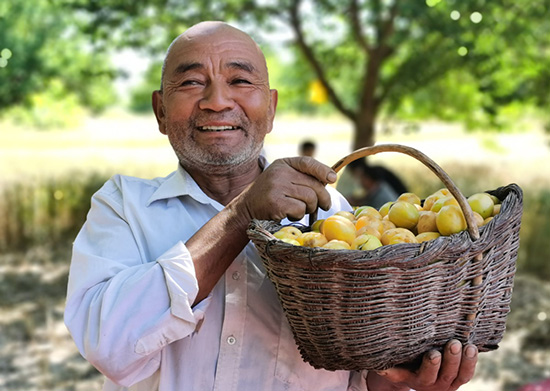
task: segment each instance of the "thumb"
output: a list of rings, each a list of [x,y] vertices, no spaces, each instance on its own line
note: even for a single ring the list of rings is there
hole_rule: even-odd
[[[304,156],[300,157],[285,158],[281,160],[296,170],[309,175],[315,178],[324,184],[331,183],[335,183],[337,179],[337,173],[330,167],[322,163],[311,157]]]

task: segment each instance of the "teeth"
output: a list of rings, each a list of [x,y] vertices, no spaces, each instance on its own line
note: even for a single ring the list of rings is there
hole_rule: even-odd
[[[203,131],[217,131],[217,132],[221,131],[230,130],[234,130],[238,128],[234,126],[203,126],[198,128]]]

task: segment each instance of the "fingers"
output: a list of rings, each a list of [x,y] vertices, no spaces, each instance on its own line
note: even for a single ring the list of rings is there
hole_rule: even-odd
[[[438,375],[442,360],[442,357],[440,352],[436,350],[431,350],[424,355],[421,366],[418,372],[418,375],[416,381],[419,386],[423,387],[428,386],[433,384],[437,381]]]
[[[336,173],[329,167],[309,157],[279,159],[273,162],[240,197],[244,202],[244,209],[250,218],[268,219],[279,221],[286,217],[290,220],[300,220],[306,213],[312,213],[319,207],[325,210],[329,209],[331,205],[330,195],[325,186],[325,182],[336,180]]]
[[[441,368],[440,376],[440,380],[446,384],[450,384],[453,383],[457,376],[461,362],[462,350],[462,344],[457,340],[452,340],[447,343],[444,352],[444,359]]]
[[[420,391],[455,391],[472,379],[474,374],[478,356],[478,351],[475,345],[465,345],[464,348],[458,340],[452,340],[447,343],[443,350],[443,354],[436,350],[432,350],[424,354],[421,366],[418,370],[414,372],[401,368],[394,368],[376,372],[376,375],[395,385],[405,385],[410,388]],[[373,375],[372,382],[377,379]]]
[[[456,378],[452,383],[453,389],[458,389],[462,385],[468,382],[472,379],[474,375],[478,357],[478,348],[474,345],[466,345],[462,350],[462,359],[460,367],[458,374]]]
[[[337,175],[330,168],[310,157],[300,157],[298,158],[292,158],[280,159],[269,166],[265,173],[267,178],[272,184],[268,187],[274,192],[270,195],[278,201],[278,206],[284,209],[284,213],[290,220],[299,220],[307,213],[311,213],[315,211],[317,207],[327,210],[330,208],[331,200],[330,195],[325,187],[326,180],[332,180],[332,174]]]
[[[286,158],[281,160],[296,170],[300,172],[311,176],[315,178],[324,184],[328,183],[332,183],[336,182],[337,178],[336,172],[329,167],[321,163],[313,158],[304,156],[305,157]]]

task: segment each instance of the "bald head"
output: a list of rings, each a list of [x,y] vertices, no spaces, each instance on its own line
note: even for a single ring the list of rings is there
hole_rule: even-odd
[[[168,67],[175,53],[191,49],[192,45],[196,51],[198,49],[197,45],[211,45],[216,42],[231,40],[236,42],[240,45],[249,49],[255,58],[256,62],[260,68],[259,70],[267,76],[267,66],[263,53],[255,41],[246,33],[226,23],[217,21],[206,21],[194,25],[174,39],[167,49],[162,68],[160,91],[163,91]]]

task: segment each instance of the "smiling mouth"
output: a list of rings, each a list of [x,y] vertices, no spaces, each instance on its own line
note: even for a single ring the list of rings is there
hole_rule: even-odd
[[[216,132],[229,131],[241,129],[237,126],[199,126],[198,129],[199,131],[210,132]]]

